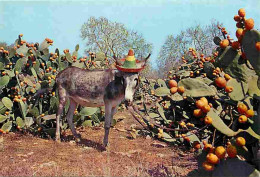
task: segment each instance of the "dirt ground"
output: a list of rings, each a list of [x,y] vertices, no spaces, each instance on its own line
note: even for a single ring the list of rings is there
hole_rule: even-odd
[[[57,143],[51,139],[45,139],[29,135],[11,133],[0,136],[0,176],[175,176],[187,176],[187,174],[197,168],[197,163],[192,153],[183,151],[176,147],[170,146],[157,140],[143,136],[139,136],[135,139],[128,138],[131,137],[129,132],[130,126],[137,125],[136,129],[140,128],[138,124],[131,116],[128,112],[120,112],[115,115],[115,119],[124,119],[118,122],[114,128],[111,128],[109,139],[110,144],[106,151],[104,149],[102,145],[104,130],[102,126],[93,128],[87,127],[80,131],[83,140],[81,144],[77,144],[72,139],[68,140],[71,135],[65,135],[67,140],[60,143]],[[67,134],[71,134],[69,129]]]

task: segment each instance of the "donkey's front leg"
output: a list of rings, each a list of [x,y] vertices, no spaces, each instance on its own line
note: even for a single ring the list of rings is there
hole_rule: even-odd
[[[73,116],[75,109],[77,105],[77,104],[74,100],[70,99],[70,106],[66,117],[71,130],[74,137],[75,137],[77,143],[78,142],[80,141],[80,135],[77,134],[74,123],[73,122]]]
[[[111,122],[113,118],[114,113],[115,113],[117,108],[112,108],[112,105],[108,104],[106,104],[105,107],[105,124],[104,129],[105,127],[105,133],[103,143],[105,147],[108,145],[108,141],[109,131],[111,126]]]

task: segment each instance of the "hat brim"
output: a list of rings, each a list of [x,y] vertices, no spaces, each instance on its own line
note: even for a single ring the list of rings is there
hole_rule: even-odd
[[[117,65],[116,64],[116,68],[121,71],[123,72],[127,72],[134,73],[139,72],[144,69],[144,67],[138,68],[125,68],[121,66]]]

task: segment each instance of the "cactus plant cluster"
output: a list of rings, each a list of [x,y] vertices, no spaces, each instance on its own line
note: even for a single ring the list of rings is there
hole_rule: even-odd
[[[256,165],[260,163],[257,160],[256,153],[251,149],[257,149],[260,136],[260,119],[258,110],[259,90],[259,71],[260,52],[257,45],[260,39],[259,32],[252,28],[252,19],[249,26],[245,24],[250,23],[242,16],[235,17],[238,28],[237,41],[233,40],[228,34],[225,28],[218,26],[224,36],[215,37],[216,50],[212,51],[212,56],[206,56],[202,53],[198,53],[195,48],[190,48],[186,55],[181,58],[183,64],[176,70],[169,71],[168,78],[166,79],[151,80],[143,79],[144,91],[143,97],[144,107],[141,114],[140,119],[145,122],[152,136],[156,137],[164,141],[177,145],[184,144],[194,148],[199,155],[203,157],[200,166],[206,170],[213,171],[215,167],[222,168],[224,161],[229,161],[229,158],[237,157],[237,155],[242,156],[248,161]],[[223,158],[212,163],[206,157],[219,159],[216,149],[219,145],[228,153]],[[239,146],[234,141],[237,137],[244,138],[247,142],[245,145]]]
[[[224,36],[215,37],[213,41],[216,45],[216,50],[212,51],[212,55],[206,56],[202,53],[198,53],[195,48],[190,48],[182,58],[183,64],[176,70],[169,71],[168,78],[153,80],[140,77],[140,87],[135,96],[135,103],[139,105],[140,111],[138,118],[145,125],[148,132],[151,136],[175,145],[185,145],[194,149],[198,157],[200,167],[218,176],[224,176],[221,169],[228,164],[236,163],[243,163],[236,157],[242,157],[259,169],[256,153],[260,136],[260,118],[259,114],[260,86],[259,82],[260,70],[260,32],[254,29],[254,19],[245,19],[245,10],[241,9],[234,18],[237,28],[236,34],[237,40],[231,39],[225,28],[218,26]],[[71,54],[67,48],[61,54],[57,48],[54,53],[49,52],[49,47],[54,42],[47,38],[41,43],[30,44],[23,40],[20,34],[14,46],[9,50],[0,47],[0,69],[1,73],[0,84],[0,133],[6,133],[13,130],[28,131],[45,135],[53,135],[55,128],[55,116],[58,100],[54,85],[56,75],[68,66],[74,66],[86,69],[105,68],[109,66],[108,60],[104,54],[89,52],[88,56],[82,57],[78,56],[79,45],[76,45],[75,49]],[[98,125],[102,119],[104,112],[103,108],[87,108],[78,107],[74,113],[74,122],[78,125],[89,126]],[[68,127],[65,120],[62,125],[64,130]],[[68,110],[69,102],[65,106],[65,111]],[[243,162],[244,167],[249,164]],[[36,94],[40,95],[35,100]],[[45,89],[48,92],[40,92]],[[137,131],[133,131],[135,137]],[[260,173],[256,171],[252,173]]]
[[[9,50],[0,47],[0,69],[1,73],[0,82],[0,131],[3,133],[16,130],[21,131],[29,131],[35,133],[39,133],[43,135],[54,135],[55,123],[55,115],[58,102],[56,91],[54,87],[56,75],[68,66],[74,66],[86,69],[104,68],[108,68],[108,61],[106,57],[90,52],[88,56],[82,57],[78,56],[79,45],[76,45],[75,50],[71,54],[68,49],[65,49],[63,54],[56,48],[55,53],[49,52],[49,46],[53,44],[53,40],[46,38],[41,44],[37,43],[28,43],[22,39],[23,35],[20,34],[13,47]],[[99,124],[103,114],[102,109],[84,108],[78,107],[75,111],[75,122],[81,125],[90,126]],[[67,128],[67,124],[65,122],[63,128]],[[65,111],[68,109],[68,102]]]

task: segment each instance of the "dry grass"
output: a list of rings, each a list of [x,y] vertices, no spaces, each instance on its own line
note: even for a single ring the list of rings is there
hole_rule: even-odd
[[[15,134],[12,133],[2,136],[0,140],[0,154],[1,158],[0,165],[0,176],[170,176],[175,175],[180,176],[184,176],[197,167],[194,157],[191,153],[185,153],[181,157],[179,154],[180,150],[173,147],[160,147],[152,146],[153,142],[162,143],[156,140],[139,137],[133,140],[128,138],[129,132],[122,132],[115,129],[111,129],[110,138],[110,147],[105,152],[102,144],[103,133],[103,128],[85,128],[81,133],[83,140],[83,144],[77,144],[72,141],[66,141],[61,143],[57,143],[51,139],[43,139],[29,135]],[[129,114],[117,113],[116,118],[127,117],[115,126],[116,128],[123,129],[129,129],[130,125],[136,124]]]

